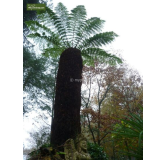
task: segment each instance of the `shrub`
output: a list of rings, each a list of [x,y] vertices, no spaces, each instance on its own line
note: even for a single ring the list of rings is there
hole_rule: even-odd
[[[99,145],[92,143],[88,143],[88,151],[91,156],[92,159],[95,160],[108,160],[108,156],[106,154],[103,150],[103,147],[100,147]]]
[[[142,160],[143,158],[143,120],[142,116],[131,112],[130,117],[127,118],[127,121],[126,119],[122,119],[122,123],[123,122],[115,131],[111,132],[115,134],[120,137],[118,138],[125,139],[123,138],[130,140],[136,140],[136,146],[135,143],[129,143],[127,150],[129,151],[125,152],[127,151],[123,151],[124,153],[130,157],[132,156],[138,160]]]

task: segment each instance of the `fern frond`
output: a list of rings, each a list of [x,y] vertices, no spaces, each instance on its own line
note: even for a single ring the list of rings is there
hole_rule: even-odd
[[[41,42],[38,40],[43,40],[48,43],[53,45],[57,45],[57,46],[61,45],[60,40],[58,37],[59,36],[55,36],[51,35],[53,36],[48,36],[42,35],[38,33],[33,33],[35,34],[29,34],[28,36],[29,38],[33,38],[37,40],[38,44],[39,43]]]
[[[96,60],[94,60],[92,56],[91,58],[91,56],[86,53],[88,52],[81,52],[81,53],[83,60],[83,65],[92,66],[94,66],[94,61]]]
[[[65,50],[65,48],[56,46],[53,47],[55,48],[49,48],[42,50],[44,51],[43,54],[44,56],[48,57],[52,56],[50,57],[56,58],[60,57],[61,53]]]
[[[86,48],[88,49],[83,49],[81,53],[82,55],[83,58],[84,56],[84,60],[89,61],[90,61],[92,65],[93,65],[94,61],[96,60],[102,63],[104,63],[114,65],[118,63],[122,63],[122,60],[116,56],[114,55],[109,54],[104,50],[100,48]],[[89,59],[90,57],[90,60]]]
[[[95,34],[101,31],[105,22],[106,21],[99,19],[101,18],[95,17],[93,17],[91,18],[87,20],[86,19],[86,24],[87,24],[84,30],[85,34],[90,36],[91,34]]]
[[[103,32],[105,33],[101,33],[94,35],[94,36],[84,40],[82,43],[82,48],[93,47],[102,47],[102,45],[105,45],[111,43],[118,35],[113,32]]]
[[[105,21],[100,19],[101,18],[93,17],[85,21],[85,23],[81,29],[79,33],[77,33],[77,34],[79,38],[77,38],[77,42],[76,43],[79,49],[79,44],[83,42],[84,40],[92,35],[93,35],[101,31],[103,27],[103,25]]]
[[[67,9],[62,3],[58,3],[57,7],[55,7],[55,11],[56,11],[54,18],[55,21],[54,25],[55,25],[57,29],[59,34],[67,46],[68,47],[70,47],[71,46],[69,42],[67,34],[69,32],[68,28],[69,30],[69,15]]]
[[[70,28],[71,34],[72,38],[71,36],[72,47],[76,47],[75,41],[76,43],[77,39],[77,36],[80,31],[85,26],[86,16],[87,15],[85,7],[81,5],[78,6],[72,10],[71,9],[70,20]]]
[[[114,65],[123,63],[122,59],[118,57],[117,56],[112,54],[109,58],[107,63],[111,65]]]
[[[39,23],[44,25],[48,28],[54,33],[57,33],[57,29],[54,24],[54,20],[52,19],[51,18],[51,17],[48,13],[46,9],[46,12],[40,15],[38,15],[38,19]]]
[[[36,21],[30,21],[32,20],[28,21],[25,22],[27,26],[28,26],[31,31],[39,32],[37,31],[42,30],[44,31],[50,35],[56,36],[54,35],[56,34],[49,29],[49,28],[44,25],[43,25]]]
[[[49,25],[54,25],[54,32],[55,30],[57,34],[58,32],[60,39],[61,37],[62,43],[67,47],[65,48],[70,47],[68,40],[66,34],[67,36],[67,27],[66,25],[68,20],[66,19],[68,19],[68,15],[66,7],[61,3],[58,3],[57,7],[55,7],[56,13],[52,12],[54,11],[47,7],[46,8],[45,15],[43,15],[43,13],[38,12],[39,16],[39,17],[42,23],[43,22],[48,21]]]

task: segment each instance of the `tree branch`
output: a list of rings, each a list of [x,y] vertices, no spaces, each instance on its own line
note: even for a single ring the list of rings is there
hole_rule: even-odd
[[[87,115],[88,123],[89,129],[92,135],[94,143],[96,144],[96,143],[95,139],[94,134],[90,125],[90,122],[88,114]]]
[[[45,119],[44,121],[41,115],[40,114],[41,119],[48,125],[51,126],[51,125],[45,122]]]

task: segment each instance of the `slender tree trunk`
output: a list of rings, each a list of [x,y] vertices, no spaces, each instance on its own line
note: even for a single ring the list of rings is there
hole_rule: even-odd
[[[54,79],[53,97],[52,97],[52,114],[51,114],[51,127],[53,123],[53,117],[54,117],[54,104],[55,104],[55,95],[56,93],[55,93],[55,87],[56,87],[56,75],[57,75],[57,70],[55,66],[55,79]],[[51,143],[51,138],[50,138],[50,143]],[[50,135],[51,135],[51,132]],[[51,136],[50,137],[51,137]]]
[[[83,63],[82,65],[81,51],[75,48],[67,48],[62,54],[60,58],[59,64],[59,68],[57,76],[56,89],[55,99],[54,110],[54,116],[51,128],[51,144],[56,147],[64,144],[66,140],[70,138],[75,139],[76,135],[81,133],[80,118],[81,97],[82,73]]]

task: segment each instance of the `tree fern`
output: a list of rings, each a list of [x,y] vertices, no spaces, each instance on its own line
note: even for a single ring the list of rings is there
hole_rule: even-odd
[[[72,40],[71,39],[72,45],[71,43],[72,47],[76,47],[76,44],[77,40],[80,36],[80,30],[82,30],[83,26],[84,28],[86,17],[86,11],[84,7],[85,6],[77,6],[77,7],[72,10],[71,9],[70,19],[70,23]]]
[[[62,3],[58,3],[54,10],[47,7],[45,12],[39,11],[37,12],[38,14],[39,21],[30,21],[26,22],[32,33],[28,36],[34,39],[38,43],[43,42],[44,46],[43,50],[43,54],[47,56],[58,57],[58,59],[60,55],[58,74],[57,73],[56,88],[55,100],[54,109],[54,118],[52,122],[51,131],[51,144],[54,146],[61,146],[66,140],[70,138],[74,139],[76,135],[81,133],[80,120],[81,94],[81,83],[75,82],[71,83],[70,79],[73,78],[78,79],[82,79],[82,57],[83,59],[83,63],[87,65],[93,65],[95,61],[99,61],[103,63],[115,64],[122,62],[120,58],[107,52],[101,48],[104,45],[109,44],[118,36],[114,32],[110,32],[100,33],[104,23],[104,21],[99,18],[94,17],[87,20],[87,15],[86,10],[84,6],[80,5],[76,7],[69,13],[66,8]]]

